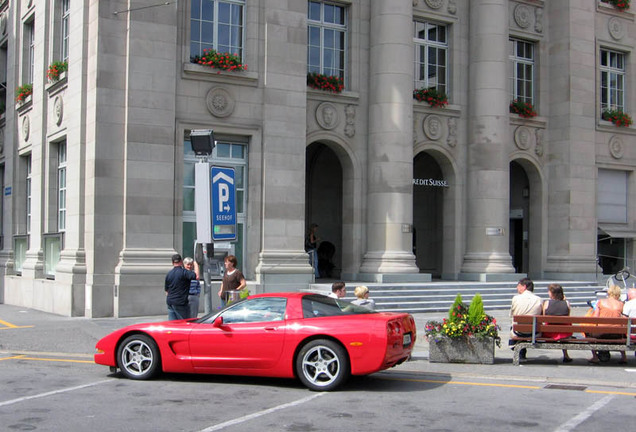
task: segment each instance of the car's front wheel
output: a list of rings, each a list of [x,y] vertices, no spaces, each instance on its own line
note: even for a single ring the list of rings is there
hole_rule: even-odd
[[[342,384],[348,379],[350,372],[349,358],[344,348],[335,342],[324,339],[320,339],[311,341],[304,345],[300,350],[296,358],[296,372],[299,379],[305,386],[314,391],[330,391],[335,389]]]
[[[160,370],[160,354],[156,344],[150,337],[142,334],[130,335],[120,344],[117,355],[117,360],[118,366],[127,378],[140,380],[149,379],[155,376]]]

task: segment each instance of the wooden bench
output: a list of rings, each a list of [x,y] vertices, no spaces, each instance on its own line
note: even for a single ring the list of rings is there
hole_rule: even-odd
[[[630,318],[609,318],[568,316],[518,315],[513,317],[513,331],[530,335],[526,337],[514,336],[509,339],[515,342],[513,360],[513,365],[519,365],[519,356],[521,349],[527,348],[548,349],[615,351],[625,351],[636,349],[636,319]],[[544,333],[573,333],[573,337],[557,340],[540,336]],[[609,334],[621,335],[622,337],[614,339],[599,338],[592,335]]]

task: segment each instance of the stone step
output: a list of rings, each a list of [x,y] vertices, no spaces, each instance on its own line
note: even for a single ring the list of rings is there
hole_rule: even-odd
[[[516,283],[512,282],[491,282],[487,283],[465,282],[433,282],[431,283],[379,284],[366,284],[370,291],[370,297],[376,302],[376,310],[385,311],[417,313],[440,312],[447,312],[454,301],[457,294],[461,294],[463,303],[469,304],[476,292],[481,295],[486,310],[496,310],[509,309],[512,297],[517,294]],[[596,292],[604,288],[595,281],[558,281],[563,286],[566,297],[573,307],[586,307],[588,301],[596,298]],[[534,292],[543,299],[548,299],[547,286],[553,282],[537,281]],[[311,287],[311,291],[329,292],[332,284],[316,284]],[[353,288],[360,283],[350,282],[348,286],[346,300],[354,300]]]

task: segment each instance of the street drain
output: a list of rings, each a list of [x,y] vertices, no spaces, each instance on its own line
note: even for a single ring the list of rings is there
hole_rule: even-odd
[[[587,386],[571,385],[570,385],[549,384],[543,388],[550,389],[566,390],[583,391],[587,389]]]

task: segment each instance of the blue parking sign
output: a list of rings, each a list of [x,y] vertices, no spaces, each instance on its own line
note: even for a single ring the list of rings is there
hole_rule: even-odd
[[[212,239],[216,241],[236,240],[236,203],[235,172],[233,168],[213,167],[211,169],[211,198],[212,220]]]

